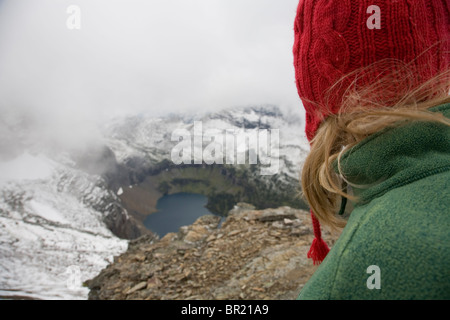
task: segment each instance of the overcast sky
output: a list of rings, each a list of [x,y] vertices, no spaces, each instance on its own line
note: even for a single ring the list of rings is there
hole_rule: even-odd
[[[45,119],[60,122],[62,127],[70,120],[98,119],[123,113],[148,112],[156,114],[164,112],[211,110],[244,105],[271,104],[299,109],[299,114],[303,113],[296,89],[292,58],[293,26],[298,0],[59,0],[0,0],[0,111],[20,110],[32,116],[39,115]],[[66,11],[71,4],[80,8],[80,29],[70,30],[66,22],[74,16]]]

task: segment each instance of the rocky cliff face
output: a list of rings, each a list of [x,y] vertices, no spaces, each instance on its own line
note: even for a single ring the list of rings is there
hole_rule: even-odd
[[[303,286],[316,269],[306,256],[313,237],[309,216],[307,212],[286,207],[274,209],[256,210],[250,205],[240,203],[230,213],[225,221],[220,225],[220,217],[210,216],[201,217],[192,225],[180,228],[179,233],[171,233],[160,239],[149,236],[145,236],[130,242],[128,250],[117,258],[96,277],[86,283],[90,290],[89,299],[162,299],[166,300],[179,299],[205,299],[210,300],[233,299],[295,299]],[[324,238],[331,246],[338,237],[324,231]]]

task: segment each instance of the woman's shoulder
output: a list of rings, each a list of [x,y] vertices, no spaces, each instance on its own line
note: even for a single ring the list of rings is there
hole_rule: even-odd
[[[450,172],[447,171],[415,182],[389,192],[365,205],[355,208],[350,216],[347,226],[327,257],[299,295],[299,299],[450,299],[450,276],[447,271],[450,263],[450,235],[447,230],[450,225],[450,216],[447,211],[450,206]],[[441,193],[436,193],[432,186],[441,183],[441,187],[447,188]],[[405,194],[414,194],[416,197],[405,197]]]

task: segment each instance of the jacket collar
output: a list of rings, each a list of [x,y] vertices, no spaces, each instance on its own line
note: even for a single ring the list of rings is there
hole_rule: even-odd
[[[344,154],[340,161],[341,171],[349,182],[354,194],[359,199],[356,205],[367,203],[390,190],[434,174],[450,170],[450,127],[440,124],[426,122],[414,121],[400,127],[385,129],[365,139]],[[450,119],[450,103],[429,109],[434,112],[440,112]],[[334,166],[337,172],[337,161]]]

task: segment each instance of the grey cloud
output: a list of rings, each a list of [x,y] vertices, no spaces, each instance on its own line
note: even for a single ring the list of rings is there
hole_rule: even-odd
[[[95,124],[108,117],[126,113],[145,112],[157,114],[168,112],[209,110],[240,105],[269,103],[292,108],[301,108],[295,86],[291,52],[293,43],[293,22],[298,0],[274,1],[270,0],[74,0],[5,0],[0,3],[0,112],[25,116],[38,123],[40,138],[60,137],[76,143],[78,138],[83,141],[96,136]],[[81,30],[69,30],[65,24],[69,16],[66,11],[68,5],[77,5],[81,10]]]

